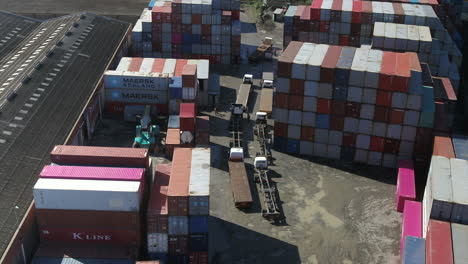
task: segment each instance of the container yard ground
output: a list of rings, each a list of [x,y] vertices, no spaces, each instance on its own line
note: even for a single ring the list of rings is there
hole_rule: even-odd
[[[254,82],[257,88],[261,65],[255,66],[241,65],[238,72],[232,74],[238,77],[226,76],[221,79],[222,88],[218,115],[211,114],[212,169],[211,176],[211,195],[210,252],[215,263],[396,263],[399,255],[398,251],[401,215],[395,211],[395,196],[396,172],[392,170],[314,158],[309,160],[280,153],[274,151],[275,165],[270,167],[279,192],[280,204],[285,216],[285,222],[277,225],[271,224],[263,219],[260,212],[261,208],[256,188],[251,187],[255,201],[252,208],[245,212],[234,209],[227,165],[229,140],[228,133],[228,103],[234,101],[235,93],[241,82],[240,76],[248,72],[258,79]],[[246,162],[250,179],[253,177],[253,160],[258,146],[252,142],[251,124],[244,122],[245,139],[249,142]],[[252,112],[258,110],[260,90],[255,89],[254,94],[258,94],[255,107]]]

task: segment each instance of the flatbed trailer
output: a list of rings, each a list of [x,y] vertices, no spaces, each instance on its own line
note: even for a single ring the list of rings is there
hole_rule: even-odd
[[[252,196],[251,194],[249,182],[244,162],[240,160],[241,161],[230,161],[228,162],[230,178],[231,178],[231,184],[234,201],[236,208],[246,208],[250,207],[253,202]]]
[[[272,113],[273,93],[273,89],[269,88],[262,88],[261,94],[259,111],[267,113],[267,117],[271,117]]]
[[[272,45],[270,44],[261,44],[248,58],[250,63],[257,63],[261,59],[264,57],[265,53],[271,51],[272,47]]]
[[[257,152],[257,156],[262,156],[267,158],[270,164],[272,164],[271,142],[270,134],[269,133],[267,124],[256,124],[254,127],[254,133],[257,137],[257,141],[259,142],[260,148],[260,152]]]
[[[276,200],[276,188],[272,185],[268,176],[268,169],[256,169],[255,177],[255,181],[258,185],[259,194],[261,195],[263,204],[262,215],[265,219],[270,220],[275,220],[279,218],[281,214],[278,206]]]
[[[252,85],[247,83],[242,83],[244,84],[241,84],[236,100],[236,104],[242,105],[245,108],[243,109],[247,109],[249,97],[251,90]]]

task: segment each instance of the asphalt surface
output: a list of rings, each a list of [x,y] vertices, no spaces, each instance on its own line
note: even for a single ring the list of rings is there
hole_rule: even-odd
[[[0,255],[4,252],[23,215],[26,211],[32,199],[32,189],[43,166],[50,162],[48,154],[54,145],[63,144],[73,126],[115,51],[120,41],[125,35],[129,24],[88,14],[81,18],[81,13],[37,24],[29,33],[16,38],[21,39],[6,52],[0,46],[0,89],[0,104],[3,104],[0,122]],[[4,99],[15,89],[17,94],[11,102]],[[25,84],[21,83],[27,75],[32,79]],[[37,63],[43,59],[43,66],[36,70]],[[47,59],[46,54],[53,48],[53,54]],[[0,28],[7,31],[12,29],[2,25]],[[73,33],[68,36],[64,35],[71,29]],[[61,46],[55,46],[58,41],[62,41]]]

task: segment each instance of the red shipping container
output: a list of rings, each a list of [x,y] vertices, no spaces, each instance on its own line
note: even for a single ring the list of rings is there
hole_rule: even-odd
[[[303,42],[291,41],[287,47],[278,59],[278,77],[290,77],[291,73],[292,63],[298,52],[302,46]]]
[[[201,14],[192,14],[191,17],[191,24],[202,24],[202,18]]]
[[[350,41],[348,40],[350,40],[348,35],[340,35],[339,40],[339,45],[342,46],[348,46],[350,45]]]
[[[180,129],[176,129],[170,128],[168,130],[167,128],[166,140],[165,149],[165,153],[168,158],[170,158],[173,156],[173,152],[175,148],[180,146],[181,142],[180,141]]]
[[[335,68],[341,53],[342,47],[336,46],[329,46],[328,50],[325,56],[321,66],[320,73],[320,80],[321,82],[332,83],[334,82],[334,70]]]
[[[176,62],[175,73],[174,71],[174,76],[182,76],[184,66],[187,65],[188,61],[189,60],[183,59],[178,59]],[[162,67],[161,68],[161,73],[162,71]],[[165,65],[161,65],[163,66]]]
[[[456,158],[451,137],[447,135],[443,134],[438,134],[434,136],[434,143],[432,155],[437,156],[441,156],[449,158]]]
[[[317,113],[326,114],[330,114],[331,110],[331,100],[319,98],[317,101]]]
[[[240,20],[240,10],[231,10],[231,19],[234,20]]]
[[[126,105],[130,105],[128,103],[116,102],[106,102],[105,105],[105,109],[106,113],[112,114],[121,117],[121,116],[124,112],[125,108]],[[156,107],[161,115],[168,115],[168,105],[166,104],[151,104],[151,106]],[[147,104],[130,104],[133,105],[149,105]]]
[[[376,101],[376,105],[390,107],[392,102],[392,93],[387,91],[378,90],[377,93]]]
[[[208,252],[196,252],[193,251],[189,252],[189,264],[207,264],[209,263],[208,258]]]
[[[153,24],[157,23],[161,23],[162,21],[162,13],[164,9],[164,7],[162,6],[154,6],[151,11],[152,13],[152,20]]]
[[[432,129],[428,128],[417,127],[416,134],[416,139],[414,147],[414,151],[417,155],[426,157],[430,155],[432,151],[431,147],[432,147],[433,140],[432,133]]]
[[[346,116],[349,117],[359,118],[360,114],[360,103],[353,102],[350,102],[346,103]]]
[[[180,106],[180,130],[183,131],[190,131],[195,132],[195,118],[196,114],[195,111],[195,103],[181,103]],[[185,69],[188,65],[187,65],[183,68]]]
[[[403,124],[404,116],[405,111],[400,109],[391,109],[390,114],[390,123],[395,124]]]
[[[294,110],[302,110],[303,106],[303,98],[305,97],[298,95],[289,95],[288,99],[288,103],[289,109]]]
[[[301,127],[301,140],[312,141],[314,141],[314,128],[312,127]]]
[[[405,24],[405,14],[402,6],[401,3],[397,3],[396,2],[392,3],[394,11],[394,23],[401,24]]]
[[[448,123],[447,115],[446,104],[442,102],[435,102],[435,120],[437,120],[438,121],[434,123],[434,131],[446,133],[448,133],[450,130]]]
[[[114,229],[96,229],[74,228],[39,227],[39,234],[41,241],[51,241],[71,243],[97,244],[118,245],[127,246],[125,245],[140,246],[140,235],[139,231],[122,229],[124,230]]]
[[[36,209],[35,211],[37,223],[39,227],[48,228],[46,227],[63,228],[78,228],[98,230],[103,229],[112,229],[131,230],[136,231],[140,230],[139,212],[111,211],[101,211],[79,210],[66,210],[44,209]]]
[[[168,254],[170,255],[183,254],[187,254],[188,252],[188,235],[169,235],[168,238]]]
[[[129,66],[127,71],[132,72],[139,72],[141,65],[143,61],[143,58],[140,58],[136,57],[131,59],[131,62]]]
[[[179,26],[182,22],[182,15],[177,13],[172,13],[172,17],[171,20],[172,18],[171,24],[172,28],[172,32],[174,32],[174,27],[177,23]]]
[[[362,21],[362,15],[363,5],[362,1],[353,1],[351,23],[360,25]]]
[[[170,164],[158,164],[156,167],[155,174],[153,182],[156,184],[163,186],[168,186],[169,184],[169,180],[172,167],[172,165]]]
[[[188,197],[189,193],[188,190],[190,179],[190,174],[192,154],[192,150],[189,148],[176,148],[174,151],[171,173],[169,184],[168,195],[168,214],[171,216],[175,216],[179,215],[182,216],[187,215],[188,211]]]
[[[337,22],[341,22],[341,12],[342,8],[343,0],[334,0],[332,3],[331,9],[330,12],[330,21]]]
[[[342,145],[345,146],[354,148],[355,147],[356,139],[356,134],[352,133],[348,133],[347,132],[343,133]]]
[[[273,106],[280,108],[288,109],[288,104],[289,106],[288,99],[288,94],[284,93],[275,93],[275,99],[273,103]]]
[[[361,32],[361,24],[351,24],[351,35],[358,36],[360,36]]]
[[[383,122],[388,123],[390,110],[389,108],[381,106],[376,106],[374,112],[374,120],[378,122]]]
[[[304,94],[304,86],[305,82],[304,80],[296,79],[290,79],[290,84],[289,93],[292,95],[299,95],[303,96]]]
[[[360,1],[362,4],[362,17],[361,15],[362,24],[366,24],[371,25],[373,24],[373,15],[372,2],[368,1]]]
[[[330,129],[332,130],[343,131],[344,127],[344,117],[333,116],[332,114],[330,121]]]
[[[288,129],[288,125],[284,123],[276,122],[275,120],[274,129],[274,136],[277,137],[282,137],[286,138],[287,137]]]
[[[52,162],[58,164],[83,165],[110,166],[132,167],[149,168],[148,150],[144,149],[134,148],[99,147],[63,145],[57,145],[52,150],[50,156]]]
[[[411,76],[410,69],[410,59],[409,54],[405,53],[397,53],[396,56],[396,74],[393,78],[393,81],[392,86],[394,91],[404,92],[408,92],[408,90],[409,80]]]
[[[380,137],[373,136],[371,137],[370,146],[370,151],[383,152],[384,152],[384,138]]]
[[[341,116],[345,116],[346,112],[346,103],[344,102],[333,100],[332,99],[331,113],[334,115]]]
[[[155,184],[152,189],[147,211],[147,233],[168,233],[168,203],[167,198],[168,186],[158,185],[160,184]]]
[[[311,6],[306,6],[300,17],[300,22],[305,29],[304,29],[305,31],[310,20],[311,15],[310,12]]]
[[[399,153],[399,149],[400,141],[395,139],[385,139],[384,142],[384,152],[387,153],[397,154]]]
[[[320,21],[319,27],[319,31],[322,32],[329,32],[330,22],[328,21]]]
[[[313,20],[320,20],[321,7],[323,2],[323,0],[314,0],[313,2],[312,0],[310,11],[310,19]]]
[[[172,10],[171,6],[165,6],[164,9],[162,16],[162,22],[165,23],[171,23],[172,21]],[[165,3],[169,4],[171,3],[167,2]]]
[[[428,229],[426,235],[426,264],[437,264],[441,263],[448,264],[453,264],[452,240],[451,227],[450,222],[444,222],[430,219],[429,222]]]
[[[396,73],[396,69],[397,59],[396,53],[392,52],[384,52],[383,55],[382,60],[381,71],[379,77],[379,89],[390,91],[394,90],[394,87],[393,80]]]
[[[211,31],[212,31],[211,25],[206,24],[202,24],[204,25],[201,25],[202,37],[204,36],[202,35],[211,35]]]

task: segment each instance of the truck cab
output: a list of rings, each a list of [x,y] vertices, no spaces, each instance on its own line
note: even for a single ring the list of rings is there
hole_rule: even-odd
[[[273,88],[273,81],[271,80],[263,80],[262,83],[262,88]]]
[[[256,157],[254,160],[254,167],[257,169],[261,169],[259,170],[266,169],[268,168],[268,161],[266,157]]]
[[[267,120],[267,113],[263,112],[256,112],[256,123],[259,124],[266,124]]]
[[[239,104],[232,104],[231,107],[231,114],[237,116],[242,116],[242,115],[244,111],[244,109],[243,105]]]
[[[245,74],[243,78],[243,83],[248,84],[252,84],[253,82],[253,75],[251,74]]]
[[[244,155],[243,150],[242,148],[231,148],[230,151],[229,160],[234,161],[242,161],[244,159]]]

